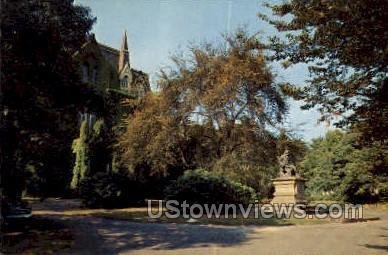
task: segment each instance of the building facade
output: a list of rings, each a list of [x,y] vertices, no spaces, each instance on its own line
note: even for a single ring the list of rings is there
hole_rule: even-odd
[[[128,95],[132,98],[142,98],[150,89],[149,79],[147,74],[131,67],[130,58],[130,53],[128,47],[127,33],[124,32],[120,49],[116,49],[97,42],[94,35],[91,35],[87,42],[73,55],[79,66],[79,73],[83,83],[103,93],[108,91],[112,93],[122,93]],[[86,120],[91,127],[97,117],[87,109],[86,109],[80,113],[80,122],[81,122]],[[117,102],[119,105],[121,102]]]
[[[74,55],[75,59],[79,62],[80,69],[80,73],[83,82],[104,90],[109,89],[119,89],[124,92],[128,92],[132,96],[136,98],[143,97],[150,89],[149,79],[147,74],[131,67],[130,58],[130,53],[128,49],[128,44],[127,33],[125,32],[122,39],[121,49],[117,49],[98,43],[93,34],[89,39]]]

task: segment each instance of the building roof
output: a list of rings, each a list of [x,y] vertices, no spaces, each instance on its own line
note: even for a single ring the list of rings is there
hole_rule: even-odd
[[[113,68],[118,71],[119,55],[119,50],[113,48],[103,44],[99,43],[98,44],[101,50],[101,52],[105,59],[111,64]]]

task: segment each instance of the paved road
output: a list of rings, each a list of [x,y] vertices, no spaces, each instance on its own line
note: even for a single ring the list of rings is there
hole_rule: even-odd
[[[371,216],[381,216],[381,220],[358,223],[337,223],[320,225],[269,227],[238,226],[234,227],[218,226],[206,226],[182,224],[174,224],[138,223],[85,216],[50,216],[69,224],[76,232],[74,248],[63,254],[139,254],[149,255],[158,254],[188,254],[192,255],[199,254],[288,254],[388,254],[388,216],[384,211]]]

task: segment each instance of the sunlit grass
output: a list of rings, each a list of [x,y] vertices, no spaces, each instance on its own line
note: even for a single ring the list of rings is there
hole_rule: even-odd
[[[212,224],[217,225],[252,225],[273,226],[296,225],[308,225],[334,223],[349,222],[343,219],[332,219],[328,218],[320,219],[312,215],[303,219],[299,219],[292,217],[290,219],[272,218],[267,219],[261,218],[256,218],[251,215],[247,218],[244,218],[241,214],[237,214],[235,219],[231,217],[225,218],[222,214],[219,219],[214,217],[210,218],[204,217],[197,219],[188,221],[189,219],[181,217],[173,219],[167,218],[164,214],[161,218],[154,219],[148,216],[147,209],[146,207],[131,207],[133,208],[113,209],[98,209],[76,208],[65,210],[33,210],[33,215],[51,215],[74,216],[90,216],[121,220],[126,220],[135,222],[150,223],[171,223],[182,224],[186,223],[195,224],[203,224],[208,225]],[[388,210],[388,203],[378,203],[380,204],[364,205],[364,211],[369,218],[359,220],[361,221],[370,220],[369,217],[374,217],[373,220],[375,220],[376,216],[374,212],[382,210]],[[309,204],[312,205],[319,203],[331,204],[337,201],[315,201]]]
[[[364,207],[364,208],[368,209],[381,210],[388,211],[388,202],[382,202],[378,203],[372,204],[367,204],[363,205]]]
[[[226,218],[222,215],[218,218],[210,218],[204,217],[194,220],[194,221],[181,217],[174,219],[168,218],[164,215],[157,219],[153,219],[147,216],[147,212],[138,212],[116,211],[110,211],[108,212],[103,212],[95,214],[96,216],[113,219],[128,220],[139,222],[162,223],[175,223],[179,224],[186,223],[194,224],[215,225],[229,225],[233,226],[240,225],[249,225],[272,226],[299,225],[320,224],[330,223],[331,221],[327,219],[307,219],[298,219],[294,218],[286,219],[271,218],[267,219],[261,218],[255,218],[252,216],[245,218],[240,214],[236,215],[236,218],[231,218],[233,217]]]
[[[303,219],[292,218],[288,219],[268,218],[270,219],[256,218],[252,215],[245,219],[241,214],[237,214],[235,219],[231,217],[225,218],[223,214],[218,218],[210,218],[204,217],[188,222],[189,219],[181,217],[173,219],[167,218],[164,214],[161,218],[154,219],[148,216],[147,208],[143,207],[138,208],[110,209],[86,209],[68,210],[59,212],[57,211],[41,210],[33,211],[33,215],[52,215],[75,216],[92,216],[113,219],[147,223],[175,223],[180,224],[184,223],[197,224],[203,224],[210,225],[208,224],[221,225],[256,225],[273,226],[296,225],[323,224],[333,222],[328,219],[307,218]]]

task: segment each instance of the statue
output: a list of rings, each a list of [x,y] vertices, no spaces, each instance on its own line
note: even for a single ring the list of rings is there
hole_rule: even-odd
[[[271,204],[279,204],[283,203],[292,205],[297,204],[308,204],[304,196],[305,182],[306,180],[300,176],[294,164],[289,163],[289,151],[286,149],[282,155],[278,157],[279,168],[279,177],[272,180],[275,189],[273,201],[272,199]]]
[[[295,165],[289,163],[289,152],[287,148],[282,155],[278,157],[278,161],[280,168],[280,177],[286,177],[299,176],[299,173],[298,173],[296,168]]]

